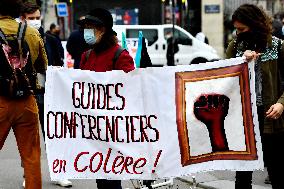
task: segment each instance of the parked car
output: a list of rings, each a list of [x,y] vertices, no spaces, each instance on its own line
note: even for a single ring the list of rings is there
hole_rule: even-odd
[[[126,38],[137,39],[140,31],[142,31],[143,35],[147,40],[147,47],[149,55],[152,61],[153,66],[165,66],[167,63],[166,57],[167,45],[167,34],[172,31],[172,24],[167,24],[165,25],[114,25],[113,29],[117,34],[118,39],[121,40],[123,32],[125,34]],[[175,65],[187,65],[192,64],[203,63],[209,61],[220,59],[218,55],[216,50],[212,47],[200,41],[194,37],[188,32],[179,26],[175,26],[174,36],[177,41],[179,48],[178,52],[175,55]]]

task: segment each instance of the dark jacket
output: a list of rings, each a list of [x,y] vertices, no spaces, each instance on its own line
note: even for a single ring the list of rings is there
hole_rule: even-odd
[[[55,66],[63,66],[63,61],[59,52],[59,49],[57,40],[54,36],[47,33],[46,33],[44,37],[48,60],[48,65]]]
[[[74,69],[79,69],[79,66],[82,54],[84,52],[90,48],[88,44],[86,43],[84,39],[84,35],[83,30],[76,30],[71,33],[67,41],[67,45],[66,46],[67,50],[70,54],[74,60]]]
[[[174,54],[178,52],[179,50],[177,39],[174,39],[174,43],[172,43],[172,37],[171,37],[167,39],[167,49],[166,53],[167,63],[168,66],[173,66],[175,65],[174,60],[173,52],[174,50]]]
[[[284,43],[278,48],[278,44],[279,38],[273,37],[269,42],[268,47],[265,51],[273,50],[278,56],[277,60],[271,58],[261,62],[262,82],[262,98],[264,109],[265,113],[270,107],[272,105],[278,102],[284,104],[284,94],[281,85],[282,78],[281,77],[284,73]],[[263,133],[271,133],[284,132],[284,114],[277,120],[267,119],[264,120],[264,128]],[[226,57],[229,58],[236,57],[236,48],[235,41],[231,41],[226,51]],[[264,58],[265,52],[261,52],[264,53],[258,58]],[[270,54],[272,53],[267,53]]]
[[[56,65],[53,65],[53,60],[51,64],[50,62],[49,65],[58,66],[58,65],[59,64],[59,66],[61,66],[65,63],[63,62],[64,58],[64,49],[61,42],[60,38],[58,36],[51,33],[49,32],[51,31],[47,31],[46,34],[47,37],[48,35],[48,38],[46,38],[46,42],[49,43],[50,43],[50,47],[46,47],[51,49],[50,50],[52,53],[53,51],[52,56],[55,56],[51,58],[58,60],[56,59],[58,59],[58,54],[60,58],[60,63],[59,63],[56,62]]]

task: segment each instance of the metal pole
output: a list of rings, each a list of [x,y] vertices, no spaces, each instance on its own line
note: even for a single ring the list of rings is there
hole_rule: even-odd
[[[162,21],[162,24],[165,24],[165,5],[163,1],[161,4]]]
[[[175,32],[175,0],[172,0],[172,62],[174,66],[175,64],[175,57],[174,59],[175,51],[175,44],[174,46],[175,40],[175,34],[174,36]]]
[[[70,31],[71,33],[74,29],[74,5],[72,0],[71,5],[70,18],[71,18],[70,21]]]

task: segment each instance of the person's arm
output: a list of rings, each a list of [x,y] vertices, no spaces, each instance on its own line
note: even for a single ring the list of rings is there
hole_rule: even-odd
[[[284,82],[284,81],[281,81],[284,79],[284,43],[283,41],[279,55],[278,63],[278,67],[280,74],[281,78],[280,79],[280,84],[282,85],[282,82]],[[283,104],[284,106],[284,90],[283,92],[282,90],[282,94],[278,100],[277,102]],[[284,87],[284,86],[280,86],[282,87],[281,88],[283,91]]]
[[[235,57],[234,48],[234,43],[235,43],[233,39],[229,44],[226,50],[226,59],[232,58]]]
[[[115,69],[118,70],[123,70],[125,72],[129,72],[135,69],[133,58],[131,57],[127,51],[123,51],[118,58],[115,64]]]
[[[61,43],[59,44],[58,45],[58,41],[55,37],[51,36],[51,41],[53,49],[52,47],[51,51],[52,49],[53,59],[53,66],[63,66],[64,64],[62,56],[60,53],[60,47]]]
[[[235,42],[233,39],[229,44],[226,50],[226,59],[232,58],[236,57],[236,51],[234,47],[235,43]],[[246,50],[243,54],[243,55],[246,59],[246,62],[251,62],[249,61],[255,60],[259,57],[260,53],[254,52],[256,51]]]
[[[284,108],[284,92],[281,86],[280,86],[282,95],[279,98],[276,103],[272,105],[266,113],[266,117],[269,118],[273,119],[277,119],[282,115]],[[279,53],[278,54],[279,58],[278,59],[278,63],[277,61],[279,72],[280,72],[280,76],[282,76],[283,77],[278,79],[280,79],[280,85],[281,85],[282,80],[284,75],[283,76],[284,72],[284,44],[283,42]]]
[[[45,46],[41,37],[37,36],[34,36],[33,39],[36,42],[36,41],[39,43],[33,43],[36,44],[37,44],[37,49],[36,46],[30,47],[33,48],[33,53],[38,55],[36,57],[33,64],[34,70],[36,72],[37,76],[36,83],[37,83],[37,87],[36,94],[44,93],[45,92],[41,90],[44,89],[45,85],[45,76],[48,63],[47,55],[45,50]]]
[[[75,49],[77,49],[73,47],[77,44],[73,43],[75,42],[75,38],[74,33],[71,33],[71,34],[68,39],[67,41],[66,48],[68,52],[74,59],[75,56],[75,52],[76,54]]]
[[[42,73],[43,75],[46,71],[48,63],[48,61],[46,53],[44,44],[42,38],[38,37],[35,37],[34,39],[35,41],[38,40],[38,56],[34,64],[34,67],[37,73]]]
[[[57,38],[56,36],[56,42],[59,54],[61,59],[61,63],[59,63],[63,65],[64,55],[64,49],[61,42],[60,38]]]
[[[84,70],[89,70],[89,69],[86,65],[87,60],[86,59],[86,55],[87,51],[83,53],[82,52],[80,64],[79,67],[79,69]]]

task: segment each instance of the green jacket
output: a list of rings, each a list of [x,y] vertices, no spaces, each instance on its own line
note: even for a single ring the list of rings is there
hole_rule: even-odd
[[[279,38],[272,37],[268,44],[266,51],[261,54],[259,58],[261,59],[262,83],[262,100],[264,108],[264,114],[270,107],[272,105],[278,102],[284,105],[284,94],[281,88],[281,75],[284,76],[284,42],[279,47]],[[281,132],[284,132],[284,114],[280,118],[276,120],[265,118],[264,123],[264,128],[263,132],[269,134]],[[237,52],[235,45],[235,41],[233,39],[230,43],[226,51],[226,58],[231,58],[243,55],[243,51],[241,54]]]

